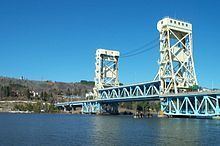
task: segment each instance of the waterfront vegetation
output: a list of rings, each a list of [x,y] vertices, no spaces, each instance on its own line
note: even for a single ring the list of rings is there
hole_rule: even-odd
[[[29,103],[15,104],[14,109],[12,110],[17,111],[28,111],[36,113],[43,113],[41,112],[45,113],[43,112],[48,113],[55,113],[59,112],[58,108],[53,105],[53,104],[42,102],[37,102],[35,103]]]
[[[36,113],[44,112],[51,113],[62,112],[54,106],[54,103],[61,102],[79,100],[85,99],[85,94],[91,92],[95,82],[91,81],[82,80],[77,83],[67,83],[47,81],[33,81],[25,79],[16,79],[12,78],[0,77],[0,101],[30,101],[30,103],[14,103],[6,104],[1,103],[0,108],[4,111],[28,111]],[[153,111],[158,112],[160,108],[159,102],[153,102],[143,101],[141,102],[128,102],[119,104],[119,108],[122,108],[128,111],[141,111],[144,113]],[[63,96],[69,96],[72,98],[66,98]]]
[[[145,113],[154,112],[159,112],[160,110],[160,102],[151,101],[153,102],[146,101],[143,101],[139,102],[128,102],[122,103],[119,105],[122,109],[123,108],[130,110],[133,110],[139,112],[143,112],[145,115]]]
[[[83,80],[79,82],[75,83],[68,83],[52,81],[36,81],[24,79],[19,79],[3,77],[0,77],[0,100],[3,101],[17,100],[34,101],[40,101],[47,102],[51,103],[68,101],[70,99],[63,98],[63,96],[74,96],[82,98],[85,97],[85,94],[91,92],[93,87],[94,87],[94,82],[92,81],[87,81]]]
[[[44,112],[49,113],[55,113],[60,111],[54,106],[54,103],[59,102],[61,102],[77,100],[83,99],[84,98],[86,93],[91,92],[95,82],[82,80],[82,81],[75,83],[68,83],[52,81],[37,81],[29,80],[22,78],[20,79],[4,77],[0,77],[0,101],[2,101],[0,104],[0,112],[17,111],[30,111],[36,113]],[[69,96],[78,97],[78,99],[70,98],[66,98],[63,96]],[[19,104],[19,101],[27,101],[27,103],[21,102]],[[11,101],[16,101],[14,102],[9,102]]]

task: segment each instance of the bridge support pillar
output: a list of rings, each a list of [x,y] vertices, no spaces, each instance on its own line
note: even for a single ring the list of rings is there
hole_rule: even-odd
[[[101,107],[100,103],[96,102],[84,102],[82,106],[82,108],[81,112],[87,114],[96,114],[100,113],[102,108]]]
[[[118,114],[119,113],[118,108],[119,107],[118,103],[115,103],[111,105],[112,107],[112,114]]]
[[[64,112],[66,112],[66,107],[64,105],[63,108]]]

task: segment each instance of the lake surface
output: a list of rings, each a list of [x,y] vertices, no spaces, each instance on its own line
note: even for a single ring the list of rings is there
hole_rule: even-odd
[[[192,145],[220,145],[220,120],[204,119],[170,118],[160,118],[138,119],[134,119],[130,116],[107,116],[85,115],[55,114],[8,114],[0,114],[0,145],[67,145],[72,145],[105,146],[112,145],[125,146],[132,145],[130,146],[139,145]]]

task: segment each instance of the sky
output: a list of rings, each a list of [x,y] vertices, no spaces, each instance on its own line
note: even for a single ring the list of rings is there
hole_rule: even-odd
[[[96,49],[101,48],[117,50],[122,54],[131,51],[140,47],[148,42],[153,40],[159,36],[156,26],[158,21],[167,16],[189,22],[193,24],[193,48],[195,67],[199,85],[212,88],[220,88],[220,49],[219,45],[220,39],[220,33],[219,29],[220,23],[220,15],[219,11],[220,3],[218,0],[209,1],[199,0],[170,1],[158,0],[0,0],[0,76],[14,77],[18,78],[22,76],[32,80],[47,80],[67,82],[76,82],[82,80],[93,80],[95,67],[95,53]],[[119,81],[126,84],[153,80],[158,70],[159,47],[132,57],[119,59]]]

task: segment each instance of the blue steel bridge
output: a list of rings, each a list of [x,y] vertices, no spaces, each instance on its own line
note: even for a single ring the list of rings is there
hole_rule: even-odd
[[[118,79],[118,61],[120,53],[116,51],[100,49],[96,50],[96,59],[95,82],[93,100],[87,100],[68,102],[56,103],[55,106],[63,108],[64,110],[69,109],[73,109],[76,107],[81,106],[81,113],[94,113],[113,112],[118,110],[118,103],[122,102],[143,101],[159,101],[161,105],[161,111],[168,116],[178,116],[201,117],[211,117],[220,115],[220,109],[219,105],[220,99],[220,91],[198,90],[198,89],[193,92],[190,89],[194,86],[198,86],[197,78],[195,72],[192,50],[192,24],[183,21],[170,18],[164,18],[157,23],[157,28],[160,33],[160,37],[159,41],[160,45],[160,55],[158,72],[153,81],[120,86]],[[105,108],[110,105],[111,108]],[[143,53],[143,50],[139,51]],[[133,54],[139,54],[137,52]],[[128,54],[127,56],[132,56]]]
[[[106,88],[99,91],[100,98],[91,100],[86,100],[69,102],[65,102],[54,104],[58,107],[62,107],[64,109],[69,108],[73,108],[78,106],[82,107],[82,113],[99,113],[106,112],[106,109],[102,109],[102,105],[108,104],[112,105],[112,113],[117,107],[117,103],[123,102],[140,101],[161,101],[161,109],[165,115],[172,116],[190,116],[195,117],[202,116],[206,117],[211,116],[216,116],[220,115],[220,110],[219,106],[220,98],[220,91],[198,92],[183,93],[175,94],[160,94],[159,90],[160,86],[160,81],[152,81],[154,82],[149,82],[130,85],[116,87]]]

